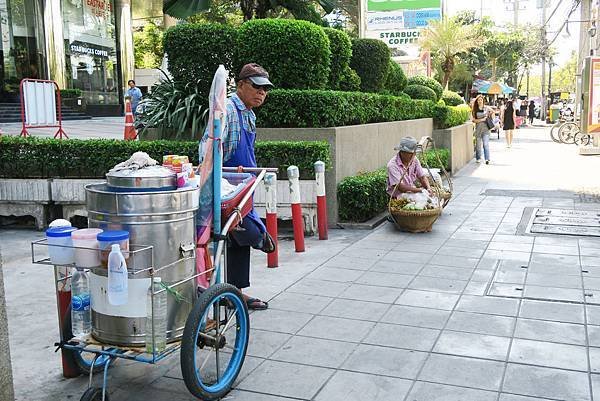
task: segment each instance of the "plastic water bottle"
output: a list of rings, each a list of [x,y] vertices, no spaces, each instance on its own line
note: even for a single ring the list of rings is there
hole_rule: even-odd
[[[146,352],[151,353],[155,352],[158,353],[164,351],[166,347],[167,315],[167,291],[162,291],[161,293],[152,295],[152,291],[156,292],[162,289],[161,281],[161,277],[154,277],[152,286],[148,290],[147,302],[146,337]],[[153,335],[153,323],[154,325],[154,338]]]
[[[127,304],[128,300],[128,276],[126,263],[123,255],[121,252],[119,244],[113,244],[111,247],[111,251],[108,258],[108,289],[107,293],[109,304],[117,306]]]
[[[82,269],[77,269],[77,267],[72,275],[71,282],[72,300],[71,305],[72,307],[71,312],[72,332],[74,337],[80,338],[90,333],[91,331],[91,318],[90,297],[89,280],[87,272]]]

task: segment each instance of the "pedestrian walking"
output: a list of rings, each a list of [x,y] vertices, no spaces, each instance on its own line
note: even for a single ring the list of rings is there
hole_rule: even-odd
[[[483,153],[486,164],[490,164],[489,140],[491,127],[489,127],[487,121],[488,117],[491,117],[492,112],[491,108],[485,106],[485,102],[482,95],[478,95],[473,104],[471,115],[471,119],[475,124],[476,150],[476,162],[481,164],[481,156],[482,152],[481,149],[483,146]]]
[[[531,126],[533,124],[533,120],[535,116],[535,104],[533,100],[532,100],[529,102],[528,111],[529,122]]]
[[[528,103],[527,99],[523,99],[520,104],[519,111],[519,116],[522,117],[520,126],[526,126],[528,109]]]
[[[501,117],[504,127],[505,136],[507,148],[511,148],[512,144],[514,130],[516,122],[516,113],[513,101],[508,101]]]
[[[142,98],[142,93],[140,89],[136,85],[135,80],[129,80],[128,83],[129,88],[126,92],[126,97],[130,99],[132,110],[134,117],[138,116],[137,115],[136,111],[139,104]]]

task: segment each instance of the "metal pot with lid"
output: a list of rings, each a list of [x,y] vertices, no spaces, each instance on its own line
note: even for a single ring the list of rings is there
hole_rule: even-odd
[[[141,192],[164,191],[168,191],[177,189],[177,178],[175,173],[168,168],[161,166],[150,166],[139,169],[126,169],[115,171],[109,171],[106,175],[108,187],[113,191],[122,192]]]

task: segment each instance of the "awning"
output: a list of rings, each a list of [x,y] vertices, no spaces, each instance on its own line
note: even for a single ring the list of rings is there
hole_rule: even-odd
[[[476,79],[473,83],[472,87],[474,92],[486,94],[510,94],[516,92],[516,89],[502,83],[489,81],[481,79]]]

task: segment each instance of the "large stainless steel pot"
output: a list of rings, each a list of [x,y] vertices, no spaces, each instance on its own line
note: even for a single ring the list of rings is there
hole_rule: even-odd
[[[123,188],[116,189],[106,184],[90,184],[85,187],[89,227],[97,227],[107,230],[127,230],[130,234],[130,245],[153,246],[153,266],[164,283],[173,284],[193,275],[195,271],[195,215],[198,208],[198,189],[186,189],[145,192],[128,192]],[[92,335],[99,340],[108,343],[129,346],[139,346],[145,344],[146,295],[151,282],[148,273],[136,274],[129,274],[129,301],[127,305],[116,307],[109,304],[106,299],[107,271],[97,270],[91,276],[90,283],[92,299]],[[183,297],[184,301],[178,303],[170,293],[168,297],[167,340],[173,340],[181,337],[187,318],[197,294],[194,280],[190,280],[175,288]],[[129,269],[138,270],[150,266],[150,260],[141,258],[134,258]]]

